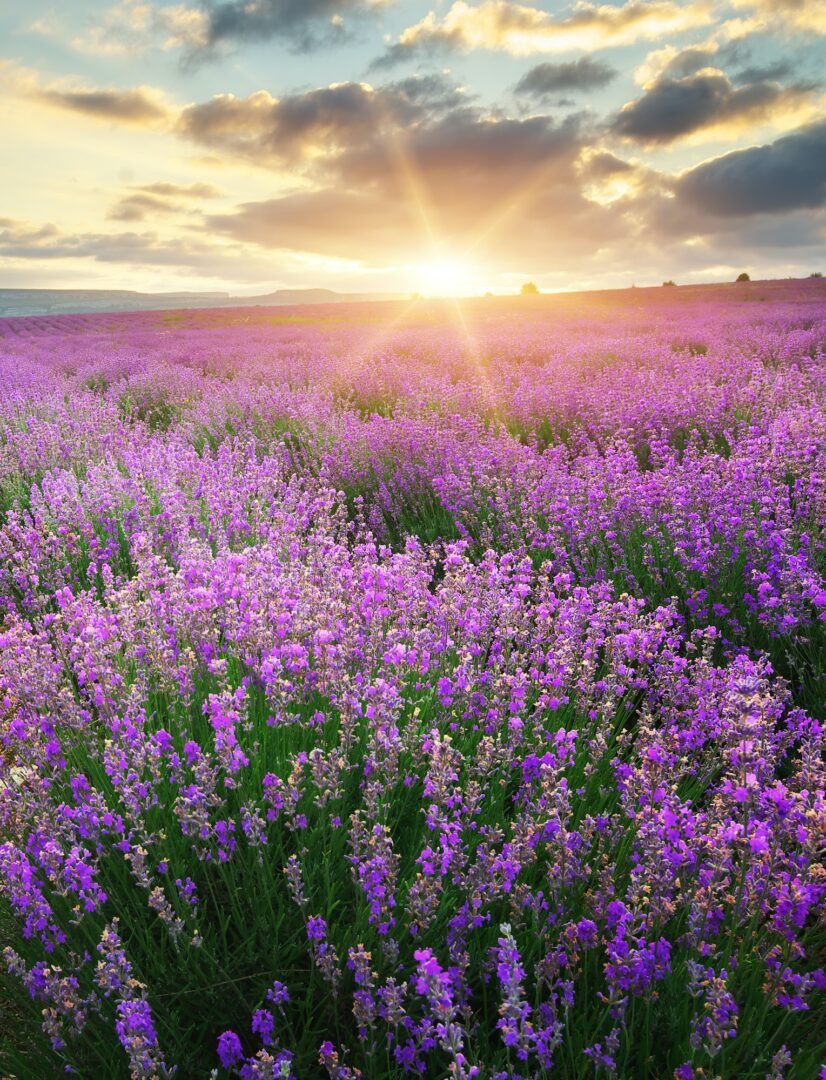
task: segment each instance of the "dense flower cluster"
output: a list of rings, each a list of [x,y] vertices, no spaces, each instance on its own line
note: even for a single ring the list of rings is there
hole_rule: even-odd
[[[9,1050],[17,1075],[168,1076],[385,1078],[750,1077],[816,1076],[826,1057],[816,1013],[826,1008],[826,768],[824,761],[826,626],[826,297],[819,282],[774,287],[759,306],[740,294],[650,300],[631,312],[596,298],[588,312],[564,300],[522,316],[508,306],[484,305],[454,328],[449,309],[418,308],[391,329],[379,307],[297,323],[282,315],[197,312],[186,327],[158,315],[6,321],[0,339],[0,894],[17,928],[4,951],[7,987],[21,987],[42,1033]]]

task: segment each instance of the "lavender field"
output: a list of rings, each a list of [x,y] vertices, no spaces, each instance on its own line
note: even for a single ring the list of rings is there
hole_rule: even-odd
[[[498,300],[86,315],[0,319],[0,1076],[22,1078],[408,1078],[826,1078],[826,281],[811,280]]]

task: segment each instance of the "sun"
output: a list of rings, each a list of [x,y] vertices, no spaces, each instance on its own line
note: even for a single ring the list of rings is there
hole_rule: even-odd
[[[440,258],[416,264],[413,268],[413,274],[416,290],[425,296],[454,297],[468,296],[479,290],[474,278],[474,269],[467,263],[457,258]]]

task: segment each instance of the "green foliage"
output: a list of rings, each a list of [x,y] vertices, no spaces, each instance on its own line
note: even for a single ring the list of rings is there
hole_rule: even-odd
[[[168,431],[180,418],[182,411],[179,405],[169,400],[160,389],[152,393],[136,394],[128,390],[118,399],[118,412],[123,419],[128,422],[140,421],[148,427],[151,432]]]

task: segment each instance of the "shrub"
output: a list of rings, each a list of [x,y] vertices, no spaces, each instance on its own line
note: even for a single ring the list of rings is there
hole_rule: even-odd
[[[676,283],[672,280],[667,280],[663,282],[663,287],[672,286],[670,287],[676,286]]]
[[[736,283],[746,282],[750,282],[750,275],[746,272],[741,272],[736,279]]]
[[[530,281],[523,284],[519,293],[524,296],[529,295],[539,295],[539,290],[534,282]]]

